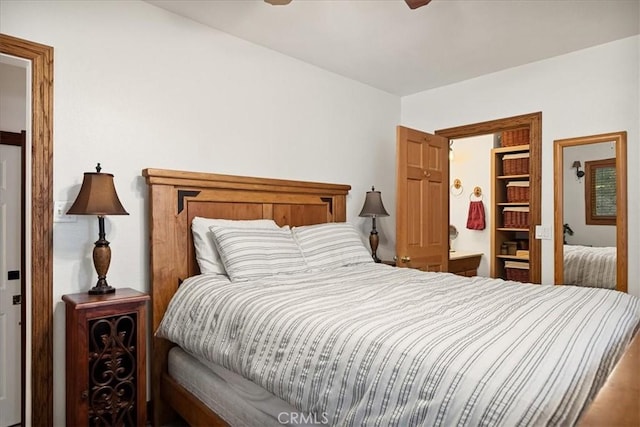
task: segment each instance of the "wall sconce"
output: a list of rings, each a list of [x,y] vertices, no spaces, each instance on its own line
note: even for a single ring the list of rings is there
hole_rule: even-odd
[[[108,173],[100,173],[101,169],[99,162],[96,167],[96,172],[85,172],[80,191],[75,201],[67,213],[75,215],[97,215],[99,223],[99,238],[95,243],[93,254],[94,267],[98,275],[98,282],[88,293],[94,295],[106,294],[115,292],[115,288],[109,286],[106,280],[106,275],[109,267],[111,256],[111,250],[105,236],[104,215],[128,215],[121,203],[116,192],[113,181],[113,175]]]
[[[369,240],[372,252],[372,257],[377,264],[382,261],[377,257],[376,253],[379,241],[378,234],[376,227],[376,217],[384,217],[389,215],[382,203],[380,191],[375,191],[375,189],[372,185],[372,190],[367,192],[364,204],[359,216],[362,217],[372,217],[372,230],[370,234]]]
[[[576,175],[579,179],[580,178],[584,177],[585,173],[584,171],[580,170],[581,166],[581,162],[579,161],[574,161],[572,167],[572,168],[576,168]]]

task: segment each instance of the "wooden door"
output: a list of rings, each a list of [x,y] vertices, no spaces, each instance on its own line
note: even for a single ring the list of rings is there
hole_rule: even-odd
[[[400,126],[397,128],[396,207],[396,244],[397,266],[416,268],[427,271],[448,271],[448,181],[449,177],[448,148],[448,139],[443,137]]]

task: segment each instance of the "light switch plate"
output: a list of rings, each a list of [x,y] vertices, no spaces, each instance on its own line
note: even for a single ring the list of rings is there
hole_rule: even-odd
[[[536,225],[535,232],[535,237],[536,239],[547,240],[551,240],[551,227],[539,225]]]
[[[55,201],[54,204],[53,222],[61,223],[65,222],[69,223],[70,222],[77,222],[77,215],[67,215],[66,213],[71,206],[73,202],[65,201]]]

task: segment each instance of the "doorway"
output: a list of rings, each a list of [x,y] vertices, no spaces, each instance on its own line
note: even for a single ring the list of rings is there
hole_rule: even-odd
[[[530,133],[530,187],[529,223],[535,225],[541,223],[541,132],[542,112],[528,114],[467,125],[451,128],[436,130],[435,134],[445,137],[449,140],[500,133],[511,130],[527,127]],[[529,231],[529,283],[541,283],[541,245],[539,240],[535,239],[535,226],[530,226]],[[493,258],[490,263],[497,262]],[[491,251],[496,252],[495,246]]]
[[[27,175],[26,199],[25,256],[28,268],[24,270],[26,292],[23,313],[32,313],[23,319],[29,356],[25,361],[26,382],[25,412],[22,416],[22,425],[53,425],[53,253],[53,199],[52,195],[53,147],[53,48],[0,33],[0,54],[8,55],[29,61],[31,74],[28,79],[31,85],[30,124],[27,129],[27,152],[31,154],[25,159]],[[30,309],[38,306],[37,310]]]
[[[24,189],[24,152],[25,130],[19,133],[0,131],[0,209],[3,213],[0,217],[0,245],[5,249],[0,252],[0,327],[0,357],[2,361],[0,368],[0,427],[5,427],[21,423],[24,407],[24,348],[25,338],[22,326],[23,311],[21,301],[24,288],[23,276],[24,266],[24,219],[23,215]],[[20,79],[25,79],[25,69],[0,63],[0,69],[2,88],[10,81],[17,84],[18,88],[26,89],[24,83],[20,85]],[[12,129],[16,126],[24,126],[24,117],[21,124],[10,123],[3,117],[2,127]],[[18,100],[18,107],[26,102],[23,95],[23,100]],[[22,108],[23,115],[27,109]],[[9,109],[7,103],[2,104]]]
[[[469,267],[474,276],[490,277],[491,229],[490,216],[485,215],[484,225],[476,219],[477,209],[469,213],[473,201],[477,207],[479,201],[484,212],[486,212],[492,196],[491,150],[494,149],[496,137],[490,134],[450,140],[449,149],[450,176],[449,181],[450,270],[450,272],[456,272],[460,270],[455,268],[456,260],[459,265],[466,259],[465,269]]]

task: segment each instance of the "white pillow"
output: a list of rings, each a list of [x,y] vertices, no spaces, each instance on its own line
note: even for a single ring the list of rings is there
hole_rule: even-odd
[[[307,264],[312,270],[324,270],[343,266],[374,262],[371,255],[364,245],[361,236],[354,226],[349,223],[326,223],[308,226],[293,227],[292,231],[294,238],[300,247]]]
[[[254,279],[281,273],[294,273],[307,271],[307,267],[299,248],[294,239],[288,226],[276,229],[265,228],[261,229],[235,228],[229,227],[211,226],[210,230],[213,234],[215,243],[228,275],[230,279],[234,281]]]
[[[211,233],[208,227],[215,226],[231,226],[237,228],[266,228],[279,229],[278,225],[271,219],[245,220],[235,220],[213,219],[198,217],[194,217],[192,221],[192,230],[196,259],[202,273],[226,274],[224,267],[217,250]]]

